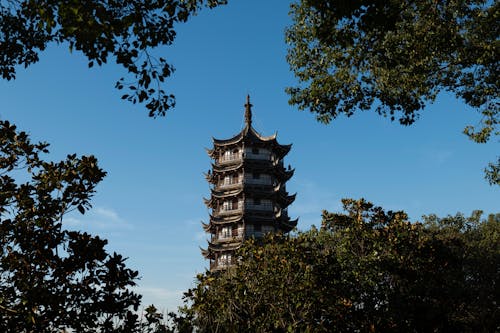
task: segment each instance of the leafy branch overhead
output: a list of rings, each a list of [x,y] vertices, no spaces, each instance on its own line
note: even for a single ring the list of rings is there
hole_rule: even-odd
[[[500,2],[496,1],[478,0],[454,0],[448,1],[416,0],[410,1],[370,0],[343,1],[339,0],[301,0],[291,6],[293,25],[287,29],[288,61],[299,82],[299,86],[287,88],[291,103],[316,114],[318,120],[327,123],[341,115],[350,116],[356,112],[374,109],[377,113],[406,125],[414,123],[427,104],[431,103],[441,91],[451,92],[459,99],[480,112],[481,120],[479,124],[467,126],[464,131],[474,142],[483,143],[500,134],[499,69],[500,50],[499,35]],[[500,185],[500,179],[490,172],[489,181]]]
[[[173,73],[174,69],[164,58],[152,56],[150,50],[158,46],[172,44],[176,36],[174,25],[181,22],[185,22],[203,6],[212,8],[227,1],[223,0],[129,0],[123,1],[109,0],[62,1],[50,0],[39,1],[19,0],[1,0],[0,5],[0,71],[2,78],[10,80],[15,78],[17,65],[27,67],[39,60],[39,52],[45,50],[50,43],[69,45],[69,49],[81,51],[89,60],[88,66],[103,65],[111,58],[118,64],[123,66],[133,79],[120,78],[116,84],[116,88],[130,90],[121,97],[133,103],[145,103],[151,117],[164,116],[169,109],[175,105],[175,97],[163,89],[161,83]]]

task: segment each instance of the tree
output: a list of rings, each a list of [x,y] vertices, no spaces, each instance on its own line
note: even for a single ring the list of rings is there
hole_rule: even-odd
[[[141,321],[137,313],[141,297],[128,289],[134,285],[139,273],[126,267],[124,258],[117,253],[109,254],[105,248],[107,241],[97,236],[93,236],[85,232],[68,230],[63,227],[63,216],[75,209],[82,214],[91,207],[90,200],[98,183],[102,180],[106,173],[98,167],[96,157],[69,155],[61,162],[50,162],[41,158],[48,152],[46,143],[32,143],[26,133],[18,131],[15,126],[6,121],[0,121],[0,323],[0,332],[60,332],[65,329],[81,332],[168,332],[153,306],[146,310],[145,320]]]
[[[161,88],[161,83],[173,73],[174,69],[163,57],[156,58],[150,52],[152,48],[162,45],[172,45],[176,35],[174,28],[176,23],[184,22],[202,6],[213,7],[226,2],[225,0],[165,0],[155,1],[149,0],[105,1],[101,0],[67,1],[46,0],[42,1],[14,0],[1,0],[0,5],[0,71],[2,78],[9,80],[14,79],[17,65],[27,67],[39,60],[38,54],[51,43],[68,45],[70,51],[75,50],[81,51],[89,60],[88,66],[105,64],[111,57],[118,64],[124,67],[133,78],[132,82],[122,77],[115,83],[118,89],[128,88],[130,92],[121,97],[133,103],[145,103],[150,116],[163,116],[175,103],[175,97]]]
[[[479,127],[467,126],[463,132],[476,142],[485,143],[493,136],[498,136],[500,119],[499,88],[499,29],[498,20],[500,3],[486,0],[457,0],[445,1],[423,0],[404,1],[382,0],[301,0],[291,6],[293,24],[287,31],[287,42],[290,46],[287,59],[300,84],[286,89],[290,96],[290,103],[315,113],[319,121],[327,123],[341,115],[350,116],[359,111],[374,109],[378,114],[399,120],[402,125],[410,125],[416,121],[426,104],[433,102],[440,91],[448,91],[481,113],[482,118]],[[500,185],[498,171],[499,161],[486,169],[486,177],[490,183]]]
[[[343,199],[345,213],[331,213],[324,211],[321,230],[316,228],[291,236],[269,235],[263,241],[251,240],[241,248],[239,265],[231,269],[199,275],[197,286],[186,293],[187,306],[184,310],[199,332],[230,332],[241,331],[264,332],[430,332],[489,332],[498,330],[498,285],[500,262],[500,251],[498,239],[500,228],[500,215],[490,215],[487,220],[482,220],[480,211],[467,218],[459,214],[441,219],[433,215],[426,217],[424,223],[409,223],[407,215],[403,212],[386,211],[364,200]]]

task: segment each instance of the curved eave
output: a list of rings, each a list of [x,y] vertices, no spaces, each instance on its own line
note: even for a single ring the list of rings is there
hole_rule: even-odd
[[[241,159],[238,164],[234,164],[220,165],[212,163],[212,167],[213,173],[222,173],[227,172],[234,171],[242,167],[243,166],[243,162]]]
[[[296,169],[285,170],[287,169],[281,168],[283,169],[278,169],[277,175],[280,180],[284,182],[288,181],[293,175],[295,170]]]
[[[273,188],[273,192],[278,193],[281,195],[286,197],[288,194],[288,193],[285,188],[285,182],[282,181],[282,182],[277,183]]]
[[[214,183],[215,181],[214,174],[210,172],[206,172],[208,173],[203,173],[204,176],[206,180],[210,183]]]
[[[294,202],[296,197],[296,193],[292,195],[281,195],[280,198],[282,202],[283,203],[287,206]]]
[[[233,216],[227,217],[229,218],[220,217],[216,217],[212,215],[210,215],[210,223],[217,224],[215,225],[220,225],[239,222],[243,219],[243,214],[238,214],[240,215]]]
[[[298,222],[298,218],[295,218],[297,219],[285,221],[281,220],[280,222],[280,226],[283,230],[284,232],[288,232],[295,228]]]
[[[280,159],[287,155],[290,151],[292,147],[292,144],[284,145],[282,145],[276,142],[276,147],[275,149],[278,154],[278,155]]]
[[[287,154],[291,150],[291,145],[281,145],[276,141],[277,133],[267,136],[262,135],[258,132],[251,126],[247,125],[241,132],[232,137],[228,139],[218,139],[211,137],[215,147],[223,147],[240,143],[243,140],[252,142],[271,143],[278,149],[283,156]],[[216,150],[215,148],[212,150]]]
[[[288,219],[289,219],[287,212],[284,208],[279,208],[275,213],[275,217],[277,220]],[[285,211],[285,213],[282,212]]]
[[[206,232],[210,232],[212,228],[212,226],[209,222],[208,224],[203,222],[201,222],[203,230]]]
[[[244,131],[243,131],[228,139],[217,139],[213,137],[212,136],[212,140],[215,147],[216,146],[221,147],[235,144],[240,142],[244,136]]]
[[[216,150],[214,149],[205,148],[205,150],[207,153],[209,157],[213,158],[215,154]]]
[[[213,259],[213,254],[211,250],[209,249],[211,248],[205,249],[204,249],[200,247],[200,249],[202,256],[206,259]]]
[[[236,243],[230,244],[226,243],[223,245],[220,243],[213,243],[209,241],[208,240],[209,247],[208,251],[213,252],[219,252],[232,251],[238,249],[240,246],[241,248],[241,241],[239,241]]]
[[[247,139],[257,139],[258,141],[265,142],[274,142],[277,144],[276,140],[277,134],[276,132],[273,134],[269,136],[264,136],[259,133],[252,127],[248,128],[245,128],[246,132],[244,137]]]
[[[239,195],[240,194],[243,192],[243,186],[241,186],[241,187],[234,190],[228,191],[223,191],[219,192],[213,191],[212,194],[212,198],[217,198],[217,199],[230,197]]]

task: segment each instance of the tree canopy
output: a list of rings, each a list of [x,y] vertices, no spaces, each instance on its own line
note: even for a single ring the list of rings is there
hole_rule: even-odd
[[[500,3],[486,0],[457,0],[445,1],[423,0],[404,1],[384,0],[299,0],[291,5],[292,26],[287,29],[288,61],[299,82],[297,86],[287,88],[291,103],[314,113],[319,121],[327,123],[341,115],[350,116],[359,111],[374,109],[378,113],[406,125],[414,123],[426,105],[433,101],[441,91],[448,91],[480,113],[480,122],[464,127],[464,133],[477,143],[484,143],[499,135],[499,27],[498,22]],[[176,35],[175,24],[186,21],[202,7],[214,8],[228,0],[211,0],[111,1],[93,0],[64,2],[56,1],[0,0],[0,72],[3,79],[14,79],[18,66],[26,67],[38,61],[38,54],[51,43],[68,45],[69,49],[81,51],[89,60],[89,67],[106,63],[111,59],[125,68],[131,78],[123,77],[116,81],[116,89],[129,89],[121,97],[133,103],[144,103],[150,117],[162,116],[175,105],[175,96],[164,89],[162,83],[174,72],[174,67],[165,58],[155,56],[151,50],[157,46],[173,44]],[[485,175],[490,184],[500,184],[500,157],[486,166]]]
[[[467,126],[463,132],[476,142],[482,143],[499,134],[500,113],[499,92],[499,25],[500,5],[497,1],[477,0],[455,0],[447,1],[415,0],[411,1],[371,0],[344,1],[340,0],[301,0],[292,5],[291,13],[293,21],[286,34],[289,47],[287,59],[299,82],[299,86],[287,88],[290,98],[290,103],[314,113],[319,121],[327,123],[341,115],[350,116],[359,111],[374,109],[377,113],[408,126],[414,123],[426,105],[434,101],[440,91],[448,91],[481,113],[480,126]],[[492,184],[500,184],[499,170],[500,160],[487,167],[487,179]]]
[[[169,332],[167,323],[154,307],[148,307],[142,320],[138,314],[141,296],[129,289],[136,284],[138,272],[126,267],[124,257],[116,253],[109,253],[105,248],[106,240],[85,232],[68,230],[63,224],[63,216],[76,209],[82,214],[91,207],[90,201],[96,186],[106,174],[98,165],[95,157],[70,155],[60,162],[46,161],[43,157],[48,151],[48,143],[31,143],[28,135],[6,121],[0,121],[0,332],[61,332],[64,328],[79,332]]]
[[[459,214],[442,218],[432,215],[425,217],[422,223],[410,223],[405,212],[386,211],[364,200],[344,199],[344,213],[323,212],[322,226],[292,236],[270,235],[262,241],[250,240],[240,249],[238,265],[228,270],[199,275],[197,286],[185,294],[189,306],[184,310],[199,332],[231,332],[242,331],[265,332],[490,332],[498,330],[498,310],[500,254],[500,213],[481,219],[481,212],[474,212],[469,218]]]
[[[14,79],[18,65],[26,67],[39,61],[39,52],[45,50],[49,43],[64,44],[71,50],[81,51],[89,60],[88,66],[105,64],[111,58],[118,64],[124,67],[134,79],[120,78],[115,85],[119,89],[128,88],[129,92],[121,97],[133,103],[144,103],[151,116],[163,116],[175,103],[175,96],[162,88],[161,83],[173,73],[174,67],[161,57],[155,57],[151,52],[152,48],[163,45],[171,45],[175,39],[176,33],[174,28],[176,23],[184,22],[202,6],[213,7],[226,2],[225,0],[167,0],[153,1],[149,0],[105,1],[101,0],[67,1],[46,0],[42,1],[16,0],[0,0],[0,69],[1,77],[8,80]]]

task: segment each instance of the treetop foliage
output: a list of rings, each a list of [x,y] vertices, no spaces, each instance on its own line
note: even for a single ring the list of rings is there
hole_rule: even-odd
[[[358,110],[368,110],[374,108],[376,112],[406,125],[414,123],[426,105],[434,100],[441,91],[449,91],[482,114],[479,124],[464,127],[464,133],[476,142],[483,143],[499,135],[499,27],[498,23],[500,3],[494,1],[482,0],[457,0],[445,1],[423,0],[402,1],[386,0],[299,0],[291,5],[293,24],[285,33],[289,47],[287,58],[291,68],[299,80],[299,86],[287,88],[291,103],[316,114],[318,120],[326,124],[340,115],[352,116]],[[0,0],[0,72],[3,79],[12,80],[19,65],[26,67],[38,61],[38,55],[50,43],[67,44],[70,50],[79,50],[88,58],[90,67],[104,64],[111,58],[125,69],[133,79],[121,78],[115,84],[117,89],[128,89],[121,97],[133,103],[144,103],[150,117],[163,116],[175,105],[175,96],[162,88],[162,82],[173,73],[174,67],[164,58],[155,56],[150,52],[154,47],[172,44],[176,36],[175,25],[186,21],[202,7],[212,8],[227,3],[227,0],[134,0],[118,1],[106,0],[60,1]],[[489,164],[485,170],[486,179],[491,184],[500,184],[500,160]]]
[[[343,199],[344,213],[323,212],[321,229],[314,228],[291,236],[269,234],[263,241],[249,240],[239,251],[240,260],[237,266],[224,271],[208,272],[198,276],[198,285],[186,293],[187,306],[183,309],[187,317],[199,332],[401,332],[490,332],[498,330],[498,287],[500,260],[500,214],[492,215],[483,220],[479,211],[468,217],[459,214],[442,218],[432,215],[424,217],[422,223],[410,223],[405,212],[387,211],[364,200]]]
[[[175,103],[175,97],[161,88],[161,83],[173,73],[174,67],[161,57],[157,58],[150,53],[151,49],[161,45],[172,45],[176,35],[174,24],[186,21],[203,6],[212,8],[227,1],[223,0],[162,0],[158,1],[146,0],[100,0],[66,1],[47,0],[41,1],[19,0],[0,0],[0,71],[2,78],[10,80],[15,78],[16,68],[20,65],[27,67],[39,60],[39,52],[44,50],[49,43],[67,44],[70,50],[80,50],[89,60],[88,66],[104,64],[111,58],[126,69],[133,79],[120,78],[115,85],[119,89],[128,88],[129,92],[121,97],[133,103],[145,103],[150,116],[163,116]]]
[[[497,24],[499,9],[499,3],[483,0],[430,1],[426,0],[405,1],[375,0],[341,1],[335,0],[324,1],[303,0],[291,6],[294,25],[287,30],[287,40],[291,47],[288,56],[290,66],[304,86],[290,89],[292,103],[316,113],[320,121],[327,122],[341,114],[349,116],[357,110],[366,110],[375,105],[378,113],[396,118],[404,125],[412,124],[426,104],[433,101],[440,90],[450,90],[472,107],[483,108],[487,120],[498,117],[498,44],[499,28]],[[499,122],[487,123],[483,132],[473,136],[477,142],[487,141]]]
[[[287,30],[286,37],[289,47],[287,59],[300,84],[286,89],[290,95],[290,103],[314,113],[319,121],[327,123],[341,115],[351,116],[357,111],[364,111],[374,108],[377,113],[408,126],[414,123],[426,105],[432,102],[441,91],[448,91],[481,113],[481,120],[478,126],[468,125],[463,132],[476,142],[483,143],[500,134],[499,71],[499,25],[500,5],[498,1],[476,0],[457,0],[445,1],[423,0],[404,1],[382,0],[301,0],[292,5],[291,13],[294,24]],[[492,184],[500,184],[496,163],[487,168],[487,179]]]

